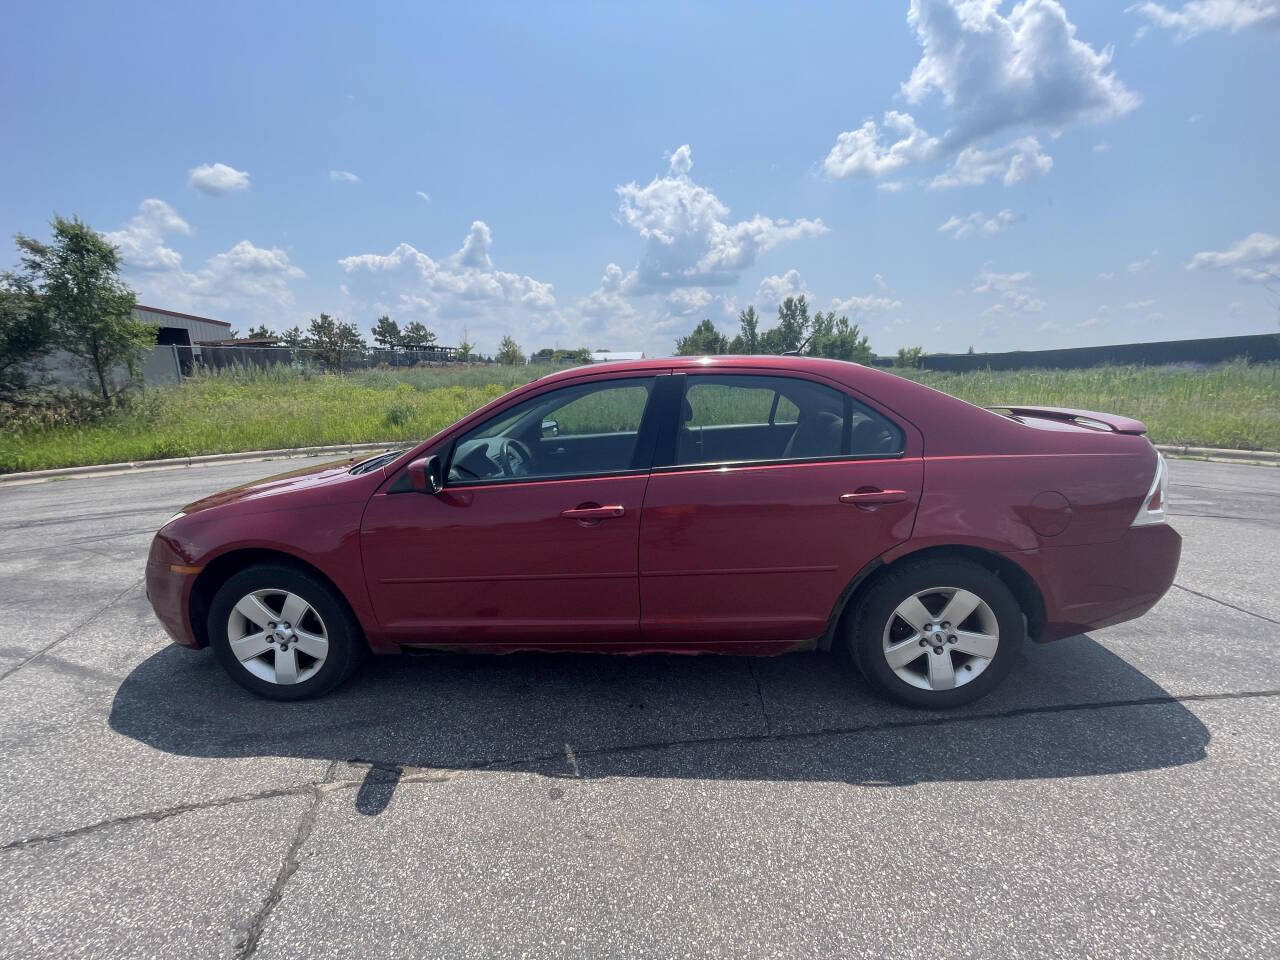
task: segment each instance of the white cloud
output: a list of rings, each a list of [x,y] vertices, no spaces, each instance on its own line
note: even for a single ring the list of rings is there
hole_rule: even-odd
[[[1129,263],[1126,268],[1129,273],[1137,273],[1146,271],[1154,267],[1156,258],[1158,257],[1159,251],[1154,249],[1149,256]]]
[[[222,163],[200,165],[189,170],[189,186],[207,195],[219,195],[234,191],[247,190],[250,186],[250,175],[245,171],[241,171]]]
[[[873,119],[867,119],[861,127],[840,134],[824,162],[824,168],[828,175],[838,178],[853,176],[877,177],[897,171],[907,166],[929,161],[936,158],[940,144],[938,138],[930,136],[918,126],[911,115],[896,111],[887,111],[883,118],[883,130],[897,134],[899,139],[886,146],[880,142],[881,130]]]
[[[1125,309],[1136,311],[1146,310],[1153,306],[1156,302],[1152,299],[1144,299],[1146,300],[1136,301],[1125,304]]]
[[[294,300],[290,282],[305,276],[281,248],[263,248],[246,239],[209,258],[203,267],[193,273],[183,268],[181,254],[166,245],[166,236],[191,234],[190,226],[169,204],[154,198],[143,201],[137,213],[123,229],[105,234],[108,240],[120,248],[127,277],[144,302],[173,309],[218,315],[227,312],[272,323],[281,323],[281,312],[292,307]]]
[[[663,299],[669,312],[677,316],[686,316],[703,313],[708,305],[713,299],[712,294],[704,288],[677,288],[664,295]]]
[[[342,258],[338,264],[349,274],[361,272],[402,274],[413,281],[404,294],[418,298],[418,306],[430,312],[461,316],[477,314],[497,305],[519,305],[532,309],[543,309],[555,306],[555,298],[550,284],[540,282],[530,277],[496,270],[489,255],[492,238],[490,228],[482,221],[474,221],[458,251],[438,262],[405,242],[386,255],[364,254]]]
[[[998,176],[1006,186],[1031,180],[1051,172],[1053,159],[1043,152],[1036,137],[1024,137],[988,151],[975,146],[964,147],[956,156],[950,168],[934,178],[929,185],[931,189],[979,185]]]
[[[873,282],[876,284],[877,288],[883,290],[887,288],[887,284],[882,274],[876,273],[873,277]]]
[[[635,280],[634,272],[627,274],[615,263],[610,263],[606,266],[599,288],[578,302],[579,312],[588,318],[599,319],[614,317],[627,317],[637,313],[627,297]]]
[[[806,287],[798,270],[793,268],[780,275],[767,276],[761,280],[756,292],[754,303],[762,311],[771,311],[786,298],[804,296],[809,300],[813,300],[813,294]]]
[[[423,191],[419,190],[415,191],[415,195],[427,203],[431,203],[431,196],[427,193]]]
[[[1108,142],[1099,142],[1094,145],[1092,149],[1095,154],[1103,154],[1111,152],[1113,146]]]
[[[975,212],[964,217],[952,216],[938,228],[938,233],[950,233],[957,241],[975,233],[987,236],[993,235],[1019,222],[1022,218],[1016,215],[1010,209],[1004,209],[990,217],[980,212]]]
[[[345,182],[356,183],[361,182],[361,178],[352,172],[343,170],[331,170],[329,172],[329,179],[334,182]]]
[[[1189,270],[1230,268],[1237,278],[1252,282],[1268,283],[1280,281],[1280,236],[1259,232],[1254,232],[1224,251],[1204,251],[1196,253],[1185,268]]]
[[[885,192],[892,193],[899,192],[905,188],[905,182],[898,180],[892,181],[884,181],[876,185],[878,189]]]
[[[918,104],[935,92],[955,113],[955,123],[946,138],[957,147],[1017,125],[1034,125],[1060,129],[1077,122],[1094,122],[1122,116],[1142,101],[1109,70],[1112,54],[1110,47],[1097,51],[1076,36],[1076,29],[1057,0],[1027,0],[1014,6],[1006,18],[999,15],[1000,0],[912,0],[907,17],[924,49],[922,57],[902,89],[909,103]]]
[[[105,234],[107,240],[118,248],[126,269],[176,269],[181,267],[181,254],[167,246],[164,239],[168,235],[190,235],[191,227],[168,203],[156,198],[147,198],[140,204],[139,210],[123,229]]]
[[[932,162],[962,151],[979,141],[1018,127],[1043,127],[1055,134],[1072,124],[1107,120],[1124,115],[1141,104],[1140,96],[1127,88],[1110,69],[1112,49],[1097,50],[1076,36],[1076,29],[1057,0],[1023,0],[1002,17],[1000,0],[912,0],[906,17],[922,47],[922,56],[900,90],[913,107],[936,95],[950,112],[951,125],[941,137],[929,134],[905,110],[885,113],[882,127],[869,119],[859,128],[840,134],[823,165],[829,176],[884,176],[912,164]],[[1050,166],[1036,143],[1034,164],[1025,169],[1004,168],[1006,185],[1024,180],[1033,172],[1046,173]],[[979,179],[957,178],[934,185],[984,182],[990,174]],[[897,137],[891,142],[881,142],[884,131]],[[1007,151],[1011,145],[987,153]],[[1017,163],[1024,168],[1030,157]]]
[[[292,305],[293,297],[288,281],[305,277],[304,272],[291,262],[286,252],[277,247],[266,248],[258,247],[248,240],[242,240],[226,251],[209,258],[206,266],[193,276],[183,278],[190,296],[206,303],[223,305],[236,309]]]
[[[902,301],[888,297],[870,296],[852,296],[845,298],[832,298],[832,308],[840,313],[849,314],[860,314],[881,313],[899,309],[903,306]]]
[[[1097,275],[1100,280],[1108,281],[1114,279],[1115,275],[1115,272],[1101,272]]]
[[[1184,41],[1205,32],[1224,30],[1234,33],[1248,28],[1280,26],[1280,4],[1274,0],[1190,0],[1178,8],[1155,2],[1142,2],[1128,7],[1126,12],[1136,12],[1149,22],[1138,30],[1138,36],[1144,35],[1150,26],[1173,30],[1177,40]]]
[[[983,294],[996,297],[997,301],[982,312],[984,316],[990,315],[1026,313],[1037,313],[1043,311],[1045,307],[1044,301],[1035,296],[1028,284],[1031,276],[1030,272],[998,273],[985,266],[975,280],[972,291],[977,294]]]
[[[820,219],[777,220],[757,214],[747,220],[729,222],[729,210],[712,191],[695,183],[689,176],[693,162],[689,145],[683,145],[671,155],[667,175],[659,176],[643,187],[634,182],[616,187],[622,221],[637,231],[646,241],[646,248],[636,270],[635,292],[657,292],[674,288],[728,284],[738,281],[741,271],[753,265],[761,254],[784,242],[829,232]]]
[[[492,348],[500,337],[516,326],[532,335],[563,328],[552,286],[528,276],[496,269],[491,257],[492,233],[486,222],[474,220],[458,251],[438,260],[404,242],[386,254],[365,253],[339,259],[359,306],[372,314],[384,311],[433,324],[444,340],[461,338],[464,322],[473,341]]]

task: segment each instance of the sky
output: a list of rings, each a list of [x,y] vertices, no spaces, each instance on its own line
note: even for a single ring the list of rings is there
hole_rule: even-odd
[[[260,323],[281,331],[323,311],[369,329],[379,315],[427,324],[448,345],[467,338],[484,353],[511,334],[527,353],[543,347],[637,350],[662,356],[704,316],[731,335],[745,305],[771,316],[783,296],[799,294],[858,323],[881,355],[914,344],[930,352],[995,351],[1280,331],[1280,0],[1177,0],[1133,3],[1074,0],[867,0],[832,4],[325,4],[25,4],[10,11],[0,41],[0,230],[46,237],[52,215],[79,216],[118,246],[140,303],[227,320],[243,333]],[[9,243],[0,269],[17,264]]]

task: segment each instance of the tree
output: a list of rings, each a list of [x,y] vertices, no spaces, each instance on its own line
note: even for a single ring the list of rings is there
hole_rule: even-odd
[[[509,336],[504,336],[500,343],[499,350],[496,356],[496,361],[500,364],[512,366],[524,364],[525,358],[515,340]]]
[[[11,403],[19,402],[33,385],[36,363],[47,353],[52,341],[52,332],[47,315],[41,308],[41,301],[16,277],[6,274],[0,277],[0,401]]]
[[[372,335],[375,342],[385,349],[391,350],[401,346],[402,334],[396,322],[385,314],[379,317],[372,330]]]
[[[248,332],[248,338],[253,339],[275,339],[275,335],[267,328],[264,323],[256,327],[251,327]]]
[[[806,344],[812,323],[808,310],[808,306],[805,296],[796,297],[788,297],[778,306],[778,325],[761,335],[759,344],[760,352],[766,354],[781,354],[802,350]]]
[[[296,325],[283,332],[280,336],[281,340],[286,346],[296,348],[306,346],[306,337],[297,325]]]
[[[688,336],[676,339],[676,354],[684,356],[709,355],[724,354],[728,352],[729,345],[726,337],[717,330],[711,320],[707,318],[700,322]]]
[[[400,346],[409,350],[430,350],[436,342],[436,334],[419,321],[411,321],[400,333]]]
[[[318,351],[320,360],[331,369],[342,371],[344,360],[349,354],[364,351],[367,347],[356,326],[321,313],[318,317],[310,320],[306,340],[306,345]]]
[[[464,334],[464,338],[459,344],[457,349],[459,359],[464,362],[468,362],[471,358],[471,352],[473,345],[468,341]]]
[[[740,333],[734,337],[727,351],[736,354],[756,354],[760,352],[760,339],[758,331],[759,318],[753,306],[749,306],[739,314]]]
[[[850,322],[846,315],[837,317],[833,310],[824,314],[819,310],[814,316],[806,350],[807,355],[867,364],[873,359],[867,335],[862,334],[857,324]]]
[[[893,362],[893,366],[897,368],[909,368],[913,369],[919,367],[921,357],[923,352],[920,346],[913,347],[902,347],[898,349],[897,354]]]
[[[14,238],[21,252],[21,284],[41,301],[40,311],[46,315],[55,343],[82,363],[92,378],[105,404],[113,398],[113,371],[123,365],[128,371],[131,382],[136,377],[144,349],[155,344],[156,328],[134,315],[135,295],[119,278],[120,263],[119,250],[77,218],[67,219],[55,216],[51,224],[54,238],[47,244],[21,234]]]

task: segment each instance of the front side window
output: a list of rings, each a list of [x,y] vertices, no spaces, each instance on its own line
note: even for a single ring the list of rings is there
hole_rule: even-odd
[[[692,464],[815,459],[844,456],[894,456],[902,451],[902,433],[889,420],[829,386],[798,378],[745,375],[691,375],[687,377],[675,448],[675,465]]]
[[[639,449],[640,428],[654,383],[654,377],[607,380],[567,387],[537,395],[508,409],[464,434],[455,444],[447,483],[459,484],[506,479],[568,477],[622,472],[647,468]]]

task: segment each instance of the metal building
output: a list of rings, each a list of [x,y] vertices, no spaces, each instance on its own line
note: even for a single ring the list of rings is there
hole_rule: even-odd
[[[157,326],[156,345],[186,348],[190,351],[184,359],[189,360],[190,356],[200,357],[200,343],[224,340],[230,336],[231,323],[139,304],[134,309],[135,316],[139,319]]]

